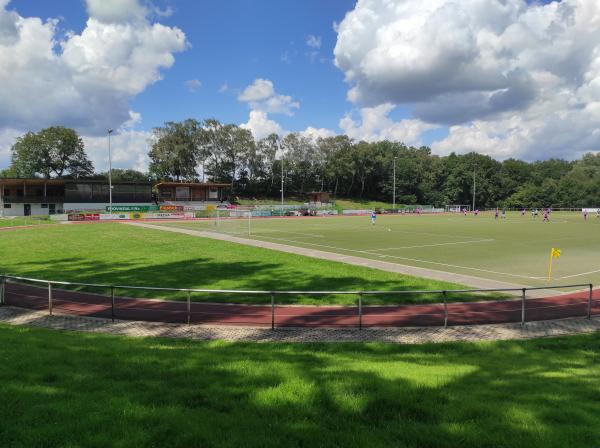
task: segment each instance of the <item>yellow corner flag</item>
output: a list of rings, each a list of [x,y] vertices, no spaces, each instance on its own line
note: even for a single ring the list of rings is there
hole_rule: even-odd
[[[561,250],[556,248],[551,249],[549,265],[548,277],[548,281],[552,281],[552,272],[553,262],[554,258],[560,258],[561,254]]]

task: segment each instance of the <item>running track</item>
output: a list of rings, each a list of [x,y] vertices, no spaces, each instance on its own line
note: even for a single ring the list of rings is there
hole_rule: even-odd
[[[359,323],[357,306],[303,306],[275,305],[275,326],[283,327],[357,327]],[[362,326],[367,327],[444,326],[444,304],[422,305],[363,306]],[[256,305],[192,303],[190,316],[192,324],[271,326],[271,306]],[[516,322],[521,321],[521,300],[516,300],[499,301],[448,303],[448,325],[467,325]],[[119,319],[179,323],[186,323],[188,318],[186,302],[115,298],[115,318]],[[557,319],[587,315],[588,292],[582,292],[547,298],[533,298],[526,301],[526,321]],[[99,295],[53,289],[53,313],[111,318],[111,297]],[[46,289],[7,281],[5,295],[6,304],[36,310],[48,310],[48,293]],[[600,290],[594,290],[592,305],[592,314],[600,314]],[[264,300],[270,300],[267,295]]]

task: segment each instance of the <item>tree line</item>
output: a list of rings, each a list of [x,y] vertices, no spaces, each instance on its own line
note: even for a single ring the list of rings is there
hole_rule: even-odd
[[[576,160],[551,159],[531,163],[515,159],[500,161],[479,153],[434,155],[427,146],[415,147],[392,141],[354,141],[344,135],[313,139],[300,133],[290,133],[284,136],[273,134],[257,141],[248,129],[210,119],[202,121],[189,119],[179,122],[168,122],[154,129],[151,141],[149,172],[143,173],[133,170],[113,170],[114,180],[138,180],[210,181],[230,184],[232,196],[278,198],[283,175],[286,195],[304,196],[311,191],[329,191],[334,197],[373,199],[392,202],[395,164],[396,204],[428,204],[438,206],[449,204],[471,204],[474,180],[476,185],[475,199],[478,207],[576,207],[600,205],[600,154],[589,153]],[[85,153],[83,142],[74,130],[61,127],[53,127],[19,137],[12,148],[11,167],[0,172],[2,177],[41,177],[106,178],[108,173],[94,173],[93,165]]]

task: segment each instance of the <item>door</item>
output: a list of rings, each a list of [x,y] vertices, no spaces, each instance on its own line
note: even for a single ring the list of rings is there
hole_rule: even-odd
[[[24,204],[24,216],[30,216],[31,214],[31,204]]]

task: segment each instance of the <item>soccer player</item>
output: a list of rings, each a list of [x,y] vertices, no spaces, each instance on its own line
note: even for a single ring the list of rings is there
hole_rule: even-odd
[[[526,210],[524,207],[521,212],[521,216],[525,216],[526,212]]]
[[[502,209],[502,219],[506,219],[506,210],[504,209]]]
[[[549,222],[549,212],[547,208],[544,212],[543,221],[544,222]]]
[[[371,215],[371,221],[372,225],[375,225],[376,218],[376,214],[374,210]]]
[[[583,212],[584,221],[585,220],[587,221],[588,216],[588,212],[589,211],[585,210]]]
[[[535,209],[533,209],[532,212],[532,216],[533,218],[537,218],[538,214],[538,212],[537,208]]]
[[[497,220],[499,216],[499,211],[497,208],[495,211],[495,220]]]

